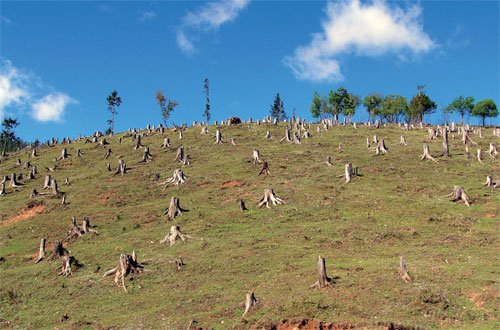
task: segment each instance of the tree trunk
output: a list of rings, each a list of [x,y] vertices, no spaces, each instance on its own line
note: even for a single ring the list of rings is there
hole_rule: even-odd
[[[10,177],[10,186],[13,188],[20,187],[21,185],[21,184],[17,182],[16,175],[15,173],[12,173]]]
[[[123,159],[119,159],[118,163],[118,167],[115,173],[115,175],[120,174],[120,175],[124,175],[126,172],[126,165]]]
[[[496,157],[498,154],[496,143],[495,144],[494,142],[489,144],[489,148],[488,153],[491,158],[496,158]]]
[[[68,153],[66,148],[63,148],[61,152],[61,155],[58,160],[63,160],[69,157],[70,155]]]
[[[162,144],[159,146],[162,148],[170,148],[171,146],[171,144],[169,138],[164,138],[164,140]]]
[[[253,151],[252,160],[254,165],[258,163],[261,163],[260,157],[260,153],[258,149],[253,149]]]
[[[0,196],[5,195],[6,195],[5,184],[6,183],[1,183],[0,190]]]
[[[285,132],[285,136],[279,141],[280,143],[284,141],[290,142],[292,141],[291,136],[291,132],[289,127],[287,126],[286,125]]]
[[[446,127],[444,127],[443,129],[442,127],[443,145],[443,154],[446,158],[450,157],[449,149],[448,136],[448,131]]]
[[[42,238],[40,244],[38,257],[36,261],[35,260],[35,264],[39,262],[45,258],[46,250],[46,239],[44,238]]]
[[[351,181],[351,177],[353,170],[352,165],[351,163],[347,163],[346,165],[345,163],[345,183],[350,183]]]
[[[153,158],[149,151],[149,147],[146,146],[144,149],[143,156],[141,162],[149,162],[153,160]]]
[[[464,188],[460,186],[454,186],[452,193],[447,196],[452,196],[452,201],[455,202],[459,200],[461,200],[463,201],[465,205],[470,206],[469,200],[468,197],[465,192]]]
[[[54,242],[54,244],[53,249],[51,254],[47,260],[49,260],[51,261],[62,257],[68,254],[68,252],[63,246],[61,241],[58,240]]]
[[[406,142],[405,136],[401,135],[400,138],[400,145],[401,145],[405,146],[409,144]]]
[[[140,148],[144,145],[141,144],[141,135],[137,135],[136,140],[136,142],[133,149],[135,150]]]
[[[108,148],[103,158],[106,159],[110,157],[112,153],[112,150],[109,148]]]
[[[258,175],[259,176],[263,174],[267,175],[271,175],[270,171],[269,170],[269,165],[267,161],[264,161],[261,169]]]
[[[103,276],[104,277],[111,275],[115,275],[114,281],[117,286],[120,286],[119,282],[121,282],[121,287],[127,292],[125,285],[125,278],[128,274],[133,273],[140,273],[144,267],[137,261],[137,257],[134,249],[132,255],[127,255],[121,254],[120,257],[118,266],[106,272]]]
[[[246,207],[243,199],[240,199],[239,202],[239,207],[240,211],[244,211],[248,209]]]
[[[216,130],[216,135],[215,144],[221,144],[223,143],[222,139],[222,135],[219,129]]]
[[[323,288],[331,286],[332,282],[332,278],[328,277],[326,271],[325,258],[318,256],[317,268],[318,274],[318,280],[310,287],[314,287]]]

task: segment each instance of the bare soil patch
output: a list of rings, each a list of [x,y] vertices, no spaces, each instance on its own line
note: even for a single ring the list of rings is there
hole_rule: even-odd
[[[244,181],[238,180],[229,180],[231,181],[226,181],[222,183],[221,187],[224,188],[240,187],[245,185],[246,183]]]
[[[38,214],[42,213],[45,210],[46,206],[43,202],[35,202],[37,203],[32,203],[20,210],[17,215],[11,217],[5,220],[0,223],[0,226],[6,226],[22,221],[29,219],[33,217]]]

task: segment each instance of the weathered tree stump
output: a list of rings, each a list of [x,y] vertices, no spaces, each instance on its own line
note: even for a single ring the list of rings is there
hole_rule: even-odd
[[[35,188],[34,187],[29,197],[30,199],[34,198],[39,195],[39,194]]]
[[[267,175],[271,175],[270,171],[269,170],[269,163],[266,161],[264,161],[261,169],[258,175],[259,176],[263,174]]]
[[[288,142],[292,142],[291,133],[290,128],[287,126],[286,125],[285,132],[285,136],[279,141],[280,143],[285,141]]]
[[[16,174],[14,173],[12,173],[10,177],[10,186],[13,188],[19,187],[23,184],[20,184],[18,181],[17,183]]]
[[[66,194],[63,194],[62,197],[61,203],[62,205],[66,205],[67,204],[66,199]]]
[[[295,144],[301,144],[301,140],[299,135],[295,132],[294,131],[293,136],[292,143]]]
[[[164,243],[168,242],[170,246],[174,245],[177,240],[186,241],[184,240],[193,238],[188,235],[184,234],[180,231],[180,227],[175,225],[170,227],[168,234],[160,241],[160,244],[164,244]]]
[[[369,150],[371,147],[371,143],[369,137],[367,137],[366,140],[366,145]]]
[[[240,211],[243,211],[248,210],[246,207],[243,199],[239,199],[239,207]]]
[[[498,154],[496,143],[491,143],[490,142],[489,147],[488,153],[491,158],[496,158],[496,157]]]
[[[470,157],[470,153],[469,144],[466,144],[465,146],[465,150],[467,159],[471,158]]]
[[[68,153],[67,148],[63,148],[61,152],[61,156],[57,159],[59,160],[63,160],[69,157],[70,155]]]
[[[450,157],[449,149],[448,136],[448,131],[446,127],[444,127],[442,128],[443,144],[443,156],[447,158]]]
[[[31,169],[28,174],[28,180],[33,180],[37,177],[35,177],[34,168],[31,168]]]
[[[118,164],[117,171],[116,169],[115,175],[120,174],[120,175],[124,175],[125,174],[127,169],[126,170],[126,165],[123,159],[119,159]]]
[[[125,277],[131,273],[135,273],[139,274],[144,267],[137,261],[137,257],[135,251],[133,251],[132,255],[121,254],[118,266],[106,272],[103,276],[104,277],[115,274],[114,282],[119,287],[121,281],[121,286],[125,292],[128,292],[125,286]]]
[[[399,270],[399,274],[401,278],[402,279],[407,283],[411,283],[412,281],[412,280],[408,273],[407,269],[406,262],[403,256],[400,257]]]
[[[205,126],[203,127],[202,127],[200,135],[205,135],[209,133],[208,129],[209,128]]]
[[[64,256],[63,259],[61,271],[59,274],[61,276],[67,277],[73,274],[71,266],[74,265],[76,266],[78,263],[76,259],[72,256],[66,255],[68,256]]]
[[[137,135],[136,140],[134,141],[136,141],[133,149],[135,150],[140,148],[144,146],[141,143],[141,135]]]
[[[162,148],[169,148],[171,147],[171,143],[169,138],[164,138],[164,140],[162,144],[159,146]]]
[[[461,200],[463,201],[465,205],[470,206],[468,197],[465,192],[464,188],[460,186],[454,186],[452,193],[446,196],[448,197],[452,196],[452,201],[455,202],[459,200]]]
[[[7,194],[5,188],[5,183],[1,183],[0,190],[0,196],[5,195]]]
[[[274,193],[273,189],[265,189],[264,191],[264,195],[260,200],[258,204],[259,207],[262,208],[265,206],[266,208],[270,208],[270,202],[274,205],[283,204],[285,204],[284,200],[283,200]]]
[[[271,135],[270,131],[266,131],[265,139],[272,139],[272,135]]]
[[[106,152],[103,157],[103,159],[107,159],[111,156],[112,152],[112,151],[109,147],[106,151]]]
[[[38,157],[37,153],[37,149],[35,148],[33,148],[31,153],[31,157],[33,158]]]
[[[62,242],[58,240],[54,242],[54,244],[53,249],[51,254],[47,260],[51,261],[57,259],[58,259],[68,254],[69,253],[63,246]]]
[[[80,149],[77,149],[76,152],[77,157],[82,157],[83,155],[83,154]]]
[[[497,183],[493,181],[493,177],[489,175],[486,177],[486,181],[484,185],[482,186],[486,186],[492,188],[498,188],[500,187],[500,183]]]
[[[388,151],[388,147],[387,149],[384,139],[382,139],[377,143],[379,144],[377,144],[380,150],[381,151],[385,153],[389,152]]]
[[[222,134],[218,128],[216,131],[215,140],[215,144],[221,144],[223,143],[222,138]]]
[[[333,164],[331,160],[331,156],[327,156],[327,158],[326,162],[327,166],[331,167],[332,165],[333,167]]]
[[[351,176],[353,172],[353,168],[351,163],[347,163],[346,165],[345,163],[345,175],[344,173],[345,179],[345,183],[350,183],[351,181]]]
[[[141,162],[149,162],[153,160],[153,158],[151,154],[150,155],[149,147],[146,146],[144,149],[143,156]]]
[[[245,302],[244,304],[245,308],[244,312],[242,316],[242,319],[246,319],[245,318],[251,308],[257,304],[257,302],[254,292],[247,292],[245,298]]]
[[[332,282],[332,278],[328,277],[326,271],[325,258],[318,256],[317,268],[318,274],[318,280],[310,287],[312,288],[314,287],[323,288],[331,286]]]
[[[405,136],[401,135],[400,138],[400,145],[401,145],[405,146],[409,144],[406,142]]]
[[[170,203],[169,208],[164,213],[165,216],[166,214],[168,218],[172,220],[177,216],[182,216],[182,212],[188,212],[188,210],[186,209],[181,208],[179,204],[179,199],[175,197],[172,197]]]
[[[52,178],[50,186],[52,191],[52,195],[57,196],[61,195],[60,194],[60,193],[58,189],[58,185],[56,180]]]
[[[35,264],[39,263],[41,261],[45,258],[46,250],[46,239],[44,238],[42,238],[40,244],[38,257],[35,262]]]
[[[174,161],[183,163],[186,157],[184,150],[184,148],[182,145],[178,147]]]
[[[260,154],[259,150],[257,149],[253,149],[252,160],[252,161],[254,165],[258,163],[261,163]]]
[[[481,149],[479,149],[481,148],[477,149],[476,158],[480,163],[483,163],[483,153]]]
[[[471,140],[465,127],[462,127],[462,143],[468,145],[468,144],[472,144],[476,145],[478,144]]]
[[[426,159],[431,160],[437,163],[438,161],[432,157],[430,153],[429,146],[427,143],[424,143],[423,148],[423,154],[421,158],[421,161]]]
[[[160,185],[165,185],[165,189],[169,184],[173,184],[177,186],[184,183],[188,178],[189,177],[185,176],[182,169],[175,169],[171,178],[170,178],[164,182],[159,184]]]

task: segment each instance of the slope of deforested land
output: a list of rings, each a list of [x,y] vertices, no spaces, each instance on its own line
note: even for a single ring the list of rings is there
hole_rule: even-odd
[[[269,328],[294,324],[291,320],[313,319],[308,324],[334,323],[330,327],[382,329],[392,323],[409,327],[486,329],[498,327],[498,250],[499,190],[485,185],[487,175],[500,182],[499,156],[491,157],[487,150],[500,141],[497,130],[472,128],[468,131],[469,158],[460,131],[448,132],[450,158],[443,157],[442,133],[417,126],[406,131],[396,126],[378,128],[361,124],[325,128],[323,124],[310,124],[310,138],[304,138],[304,129],[293,124],[290,136],[301,133],[301,144],[281,140],[285,135],[285,122],[278,125],[254,123],[230,126],[210,126],[206,135],[200,127],[189,127],[181,133],[168,129],[164,133],[142,130],[97,138],[108,145],[84,138],[67,144],[37,147],[35,158],[29,148],[2,158],[0,175],[8,177],[0,203],[0,322],[6,328],[164,328],[169,329],[204,328]],[[285,203],[259,208],[258,204],[268,187]],[[311,287],[318,279],[318,256],[325,258],[327,277],[324,288]],[[172,226],[178,226],[185,239],[160,244]],[[183,214],[170,220],[167,215],[172,196],[177,198]],[[162,185],[178,168],[187,179],[179,185]],[[449,197],[455,186],[463,187],[470,206]],[[253,292],[257,301],[243,317],[247,292]],[[181,144],[190,165],[174,161]],[[43,189],[47,173],[57,182],[57,188]],[[46,255],[37,263],[41,239],[46,239]],[[376,155],[374,136],[389,149]],[[345,163],[353,165],[351,181],[345,184]],[[119,158],[126,162],[126,174],[116,174]],[[400,273],[400,257],[404,257],[409,278]],[[252,163],[253,149],[258,149],[261,163]],[[432,158],[421,160],[426,142]],[[215,144],[216,129],[221,131],[223,144]],[[146,145],[153,159],[142,162]],[[258,175],[266,160],[270,174]],[[61,241],[63,248],[52,255],[56,241]],[[69,157],[57,161],[65,147]],[[28,175],[34,165],[37,169],[34,180]],[[12,187],[11,174],[15,172],[17,187]],[[171,147],[162,147],[165,137],[170,139]],[[244,199],[245,211],[239,209],[239,199]],[[477,158],[477,149],[482,149],[482,163]],[[399,144],[402,135],[408,144]],[[139,134],[141,147],[135,148]],[[108,147],[113,153],[105,159]],[[83,228],[84,218],[90,226]],[[111,269],[111,276],[102,276]]]

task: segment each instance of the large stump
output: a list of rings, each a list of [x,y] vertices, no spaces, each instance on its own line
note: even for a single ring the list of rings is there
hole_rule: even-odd
[[[160,244],[164,244],[164,243],[168,242],[170,246],[174,245],[177,240],[185,241],[187,239],[191,239],[192,237],[181,232],[179,226],[171,226],[167,235],[160,242]]]
[[[323,288],[331,286],[332,282],[332,278],[328,277],[326,271],[325,258],[318,256],[317,268],[318,274],[318,279],[310,288],[314,287]]]
[[[188,212],[188,210],[186,209],[181,208],[179,204],[179,199],[175,197],[172,197],[170,203],[169,208],[164,213],[165,216],[166,214],[168,218],[172,220],[176,217],[178,216],[182,216],[182,212]]]
[[[131,273],[135,273],[139,274],[144,267],[137,261],[137,257],[135,251],[130,255],[120,254],[119,264],[118,266],[106,272],[103,276],[104,277],[111,275],[115,275],[114,281],[117,286],[120,286],[120,283],[125,292],[128,292],[125,286],[125,277]]]
[[[265,189],[264,191],[264,195],[260,200],[258,204],[259,207],[262,208],[265,206],[266,208],[270,208],[270,204],[276,205],[281,204],[285,204],[284,200],[283,200],[274,193],[273,189]]]

